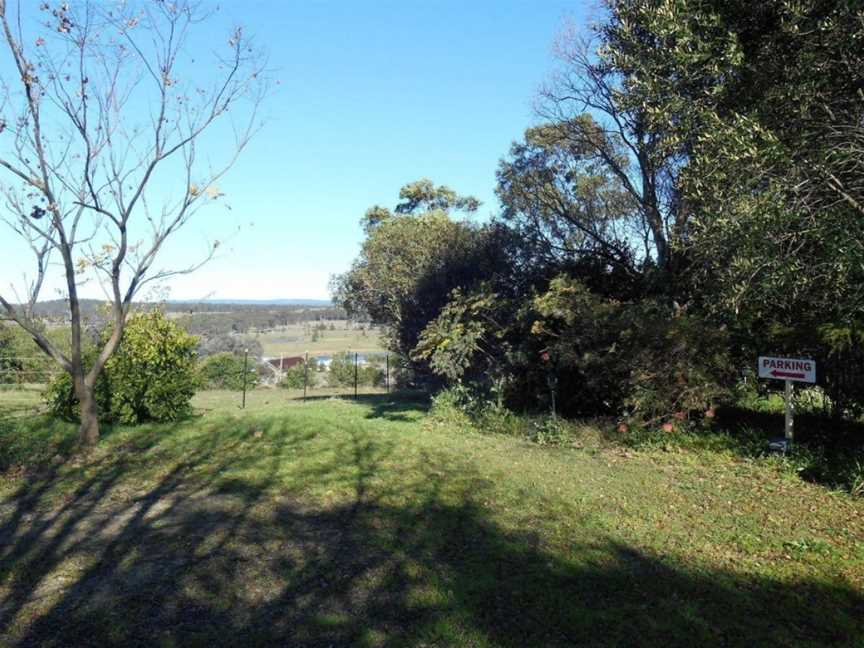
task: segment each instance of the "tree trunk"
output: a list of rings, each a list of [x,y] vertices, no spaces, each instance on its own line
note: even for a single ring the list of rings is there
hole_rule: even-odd
[[[94,389],[90,388],[82,384],[79,390],[80,416],[79,441],[84,445],[93,445],[98,441],[99,435],[99,430],[98,409]]]

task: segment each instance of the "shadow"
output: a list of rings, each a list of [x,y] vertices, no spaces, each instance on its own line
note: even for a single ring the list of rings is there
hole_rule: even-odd
[[[431,406],[431,398],[428,393],[419,391],[403,392],[387,395],[383,398],[370,399],[367,404],[371,405],[371,411],[366,415],[366,419],[383,419],[391,421],[410,422],[415,422],[421,419],[429,410]]]
[[[353,395],[308,395],[306,401],[312,402],[336,399],[354,402],[370,408],[365,417],[369,419],[382,419],[401,422],[416,422],[431,408],[431,398],[428,392],[418,390],[414,391],[402,391],[385,394],[358,394],[356,400]]]
[[[295,429],[286,421],[215,421],[193,436],[168,426],[142,432],[107,457],[82,463],[75,490],[63,493],[70,466],[45,472],[2,502],[0,528],[0,643],[12,646],[122,645],[363,646],[493,645],[530,646],[854,645],[864,634],[864,597],[851,586],[828,585],[808,579],[777,581],[682,564],[623,543],[600,532],[578,533],[570,544],[552,549],[534,528],[502,528],[488,514],[491,483],[467,464],[446,469],[429,459],[416,479],[391,485],[378,480],[383,464],[400,453],[394,442],[349,427],[323,444],[317,429]],[[417,404],[380,397],[370,401],[370,417],[398,416]]]
[[[864,453],[864,422],[839,418],[816,412],[805,411],[795,413],[793,457],[799,465],[798,474],[807,481],[831,487],[849,488],[843,479],[854,471],[860,471],[859,462]],[[764,412],[738,407],[724,407],[717,410],[717,431],[728,437],[727,449],[748,457],[768,455],[768,440],[782,438],[784,434],[785,417],[783,413]]]

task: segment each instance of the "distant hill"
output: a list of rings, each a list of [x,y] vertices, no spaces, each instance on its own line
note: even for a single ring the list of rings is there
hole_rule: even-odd
[[[297,299],[250,300],[236,299],[207,299],[205,300],[170,300],[162,304],[167,312],[251,311],[262,312],[276,309],[280,311],[301,311],[305,309],[313,309],[317,311],[340,311],[329,300]],[[38,316],[53,318],[60,318],[68,316],[68,306],[65,299],[39,301],[34,310]],[[105,300],[80,299],[81,313],[86,317],[92,317]],[[138,302],[135,307],[146,309],[153,307],[157,304]],[[321,314],[330,317],[337,317],[329,312]]]
[[[249,300],[251,299],[215,299],[193,300],[169,300],[169,303],[176,304],[200,304],[198,303],[228,305],[232,304],[245,305],[288,305],[311,306],[318,306],[327,307],[332,305],[331,300],[307,299],[289,299]]]

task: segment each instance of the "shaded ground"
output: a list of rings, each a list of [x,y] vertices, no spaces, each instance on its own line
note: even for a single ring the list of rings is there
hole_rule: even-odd
[[[864,632],[864,514],[858,501],[786,479],[752,464],[704,465],[685,455],[545,450],[510,439],[467,434],[433,423],[413,402],[376,396],[358,404],[334,401],[288,406],[279,415],[234,417],[215,412],[183,424],[112,430],[86,458],[73,455],[61,428],[42,433],[52,450],[27,466],[8,467],[0,495],[0,644],[9,645],[290,645],[294,646],[559,645],[860,645]],[[31,426],[0,429],[0,442],[49,426],[45,419],[32,419]]]

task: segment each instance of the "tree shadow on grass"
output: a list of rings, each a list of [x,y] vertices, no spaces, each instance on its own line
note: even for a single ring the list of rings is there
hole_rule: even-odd
[[[535,646],[570,645],[854,645],[864,634],[864,597],[850,586],[822,584],[814,581],[782,582],[678,564],[595,532],[578,534],[569,548],[552,551],[532,529],[503,529],[488,514],[489,481],[460,465],[458,475],[430,467],[415,483],[389,486],[377,480],[381,463],[400,451],[385,439],[371,439],[349,430],[317,453],[315,431],[293,429],[283,422],[245,423],[213,422],[205,433],[178,441],[181,459],[141,489],[129,489],[129,476],[144,470],[171,436],[170,430],[104,460],[88,463],[79,484],[58,506],[44,506],[44,497],[65,478],[54,468],[23,487],[0,509],[0,637],[0,643],[25,646],[113,645],[373,646],[468,645]],[[292,486],[311,482],[347,494],[329,506],[293,494]],[[286,458],[298,452],[309,459],[291,464],[290,478],[285,478]]]
[[[430,396],[426,392],[413,391],[411,392],[397,393],[385,395],[381,398],[370,398],[364,402],[372,407],[365,418],[374,419],[385,419],[390,421],[415,422],[421,419],[425,413],[429,411],[431,404]]]
[[[853,471],[860,471],[859,462],[864,453],[864,421],[839,418],[816,412],[799,412],[795,414],[794,431],[795,440],[793,451],[799,476],[808,481],[831,487],[849,487],[848,476]],[[761,412],[739,407],[723,407],[718,410],[718,431],[726,435],[727,448],[743,456],[762,456],[768,454],[768,441],[784,437],[785,417],[784,413]]]
[[[339,396],[329,395],[311,395],[306,397],[309,402],[336,399],[357,403],[368,408],[367,419],[385,419],[390,421],[407,422],[415,422],[421,419],[423,414],[427,412],[431,405],[431,399],[427,392],[417,390],[393,392],[388,394],[359,394],[355,400],[353,393]]]

